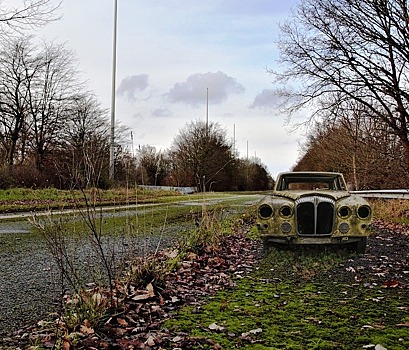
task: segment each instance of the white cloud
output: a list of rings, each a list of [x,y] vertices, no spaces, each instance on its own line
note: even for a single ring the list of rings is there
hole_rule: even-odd
[[[145,90],[148,86],[148,80],[149,76],[146,74],[136,75],[128,76],[122,80],[117,90],[118,95],[121,96],[127,97],[129,100],[134,101],[137,99],[137,92]]]
[[[273,109],[277,109],[279,103],[281,102],[279,97],[275,94],[273,90],[267,89],[263,89],[262,92],[257,95],[254,100],[250,107],[251,108]]]
[[[152,115],[155,117],[167,117],[171,116],[171,111],[168,109],[161,108],[153,110]]]
[[[165,96],[172,102],[178,102],[193,106],[198,106],[206,103],[207,88],[209,92],[209,103],[215,104],[219,104],[223,102],[232,94],[242,94],[246,89],[233,78],[220,71],[216,73],[209,72],[204,74],[198,73],[194,74],[188,77],[186,81],[181,83],[176,83],[172,89]]]

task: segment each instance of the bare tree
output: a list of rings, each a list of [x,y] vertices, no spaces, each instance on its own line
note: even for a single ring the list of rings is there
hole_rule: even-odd
[[[281,52],[281,61],[286,67],[283,72],[275,72],[278,81],[288,85],[293,82],[292,90],[286,89],[280,92],[286,95],[291,103],[291,107],[287,111],[292,112],[306,106],[311,107],[318,113],[335,106],[347,109],[349,101],[353,100],[363,106],[371,117],[388,126],[387,130],[395,135],[400,141],[409,167],[409,30],[409,20],[408,1],[401,0],[304,0],[293,14],[292,20],[281,26],[282,38],[279,45]]]
[[[310,130],[307,140],[302,149],[302,156],[295,165],[294,170],[336,171],[344,173],[349,184],[355,189],[382,189],[406,187],[409,183],[406,179],[405,162],[402,155],[402,146],[395,135],[386,132],[385,125],[379,124],[375,120],[359,118],[354,120],[351,116],[347,124],[345,120],[333,122],[317,123],[314,129]]]
[[[0,128],[1,144],[5,151],[5,161],[9,167],[15,163],[16,159],[16,153],[19,146],[21,151],[20,158],[20,162],[24,161],[24,144],[20,141],[24,138],[22,134],[29,117],[29,112],[28,99],[30,86],[36,74],[37,58],[33,51],[28,38],[21,38],[17,40],[11,40],[0,54]]]
[[[207,123],[200,121],[188,123],[174,139],[171,147],[173,162],[173,168],[174,178],[178,181],[177,185],[182,186],[198,186],[201,191],[212,190],[230,189],[233,167],[235,159],[234,159],[231,146],[226,139],[225,131],[216,123]]]
[[[139,176],[140,180],[139,182],[146,185],[162,185],[162,182],[168,174],[169,168],[169,162],[167,158],[165,153],[156,150],[156,148],[148,145],[145,145],[140,148],[137,153],[138,159],[138,165],[137,173]]]
[[[68,111],[67,119],[59,136],[63,139],[63,149],[61,152],[67,161],[62,163],[56,158],[57,166],[62,167],[62,174],[67,174],[71,180],[75,179],[75,183],[70,184],[86,188],[90,186],[95,187],[98,185],[109,151],[109,126],[106,111],[101,108],[95,97],[91,94],[87,93],[73,98],[70,104]]]
[[[0,3],[0,35],[3,35],[10,31],[22,32],[25,29],[29,27],[40,27],[48,23],[59,19],[60,18],[56,13],[62,2],[62,0],[20,0],[20,6],[16,5],[16,0],[13,1],[13,5],[8,1],[1,0]]]
[[[78,96],[77,91],[81,91],[81,86],[76,79],[76,72],[73,62],[73,53],[65,48],[64,45],[45,45],[41,53],[42,60],[36,77],[35,84],[30,85],[29,103],[31,123],[30,128],[32,135],[30,138],[30,145],[34,154],[36,167],[41,171],[43,167],[45,157],[49,152],[58,147],[60,138],[61,131],[70,118],[70,109],[72,101]]]

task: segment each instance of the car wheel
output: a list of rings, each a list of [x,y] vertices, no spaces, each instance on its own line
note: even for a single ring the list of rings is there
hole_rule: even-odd
[[[268,241],[267,239],[263,239],[263,252],[264,256],[268,256],[272,251],[277,249],[277,246],[274,244]]]
[[[359,240],[359,241],[354,243],[355,247],[355,252],[360,255],[361,255],[365,254],[367,243],[367,237],[364,237]]]

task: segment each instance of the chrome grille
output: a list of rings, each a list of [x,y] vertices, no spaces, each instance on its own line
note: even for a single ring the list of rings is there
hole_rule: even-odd
[[[302,197],[295,202],[296,206],[296,223],[298,235],[330,235],[333,230],[335,201],[330,198],[319,196],[313,196],[309,197]]]

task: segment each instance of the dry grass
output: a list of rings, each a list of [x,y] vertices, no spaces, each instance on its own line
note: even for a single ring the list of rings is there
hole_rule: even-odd
[[[370,202],[372,206],[374,214],[374,219],[381,219],[397,223],[409,224],[409,200],[399,199],[371,199]]]

